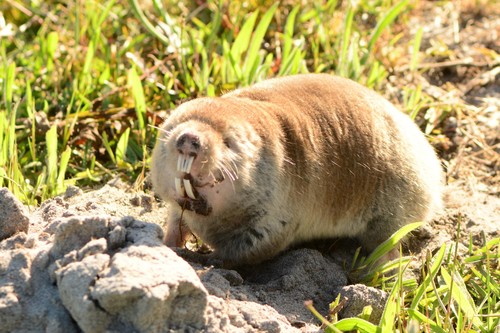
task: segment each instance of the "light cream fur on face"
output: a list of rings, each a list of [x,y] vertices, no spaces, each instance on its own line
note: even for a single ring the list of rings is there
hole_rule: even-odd
[[[192,232],[213,248],[215,256],[232,265],[258,262],[272,257],[293,244],[318,238],[337,237],[355,237],[370,251],[404,225],[412,222],[428,220],[441,207],[442,171],[434,151],[415,124],[378,94],[350,80],[324,74],[307,74],[268,80],[250,87],[234,91],[221,97],[196,99],[183,104],[162,125],[152,159],[151,172],[154,189],[169,206],[166,236],[167,246],[181,246],[186,233]],[[179,229],[179,220],[183,207],[183,227]]]

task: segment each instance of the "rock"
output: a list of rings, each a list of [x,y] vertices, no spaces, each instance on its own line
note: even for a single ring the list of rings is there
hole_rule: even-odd
[[[192,268],[172,251],[164,246],[155,248],[142,245],[129,247],[114,255],[109,265],[100,275],[91,291],[91,296],[106,313],[113,315],[115,320],[135,328],[141,332],[166,332],[171,329],[190,327],[200,330],[205,324],[204,314],[207,303],[207,292]]]
[[[42,236],[37,242],[37,247],[33,249],[23,247],[21,242],[14,243],[2,242],[3,248],[0,254],[0,332],[4,333],[29,332],[52,332],[56,333],[75,332],[80,331],[60,301],[58,289],[51,281],[48,271],[49,259],[47,244]],[[7,244],[13,245],[8,249]]]
[[[233,301],[231,304],[232,309],[229,310],[231,324],[236,327],[242,327],[246,331],[267,332],[271,333],[286,332],[299,332],[301,331],[291,326],[285,316],[281,315],[272,307],[268,305],[263,305],[252,302]]]
[[[19,325],[22,320],[22,307],[16,293],[13,285],[8,284],[0,286],[0,324],[1,330],[4,330],[5,332],[14,330]]]
[[[379,289],[360,284],[354,284],[356,285],[343,286],[339,291],[342,297],[347,298],[347,301],[339,313],[341,318],[355,317],[362,313],[365,306],[372,306],[372,312],[369,321],[375,324],[379,323],[381,317],[388,297],[387,293]]]
[[[204,270],[203,272],[198,272],[199,276],[200,276],[201,280],[207,289],[210,294],[220,298],[224,299],[228,297],[230,292],[231,286],[230,282],[224,277],[222,272],[225,270],[217,269],[209,269]]]
[[[266,332],[273,333],[284,332],[297,333],[303,331],[290,325],[286,317],[280,314],[269,305],[262,305],[254,302],[238,301],[234,301],[227,302],[220,298],[213,296],[209,296],[209,305],[207,309],[207,323],[203,331],[209,333],[236,332]],[[311,333],[319,331],[316,329],[306,331]]]
[[[83,332],[103,332],[107,330],[119,331],[127,328],[142,332],[163,332],[182,327],[202,328],[205,322],[204,313],[207,303],[207,293],[194,271],[189,265],[161,243],[162,232],[160,226],[127,218],[122,219],[89,217],[83,218],[72,217],[54,222],[59,224],[55,234],[54,245],[51,252],[54,257],[63,257],[55,262],[55,274],[62,302]],[[108,244],[112,244],[114,248],[124,246],[118,251],[109,251]]]
[[[77,261],[62,268],[56,272],[57,278],[57,284],[62,302],[78,325],[84,332],[104,332],[110,324],[113,318],[96,304],[89,293],[90,289],[98,278],[99,273],[105,269],[109,262],[109,256],[105,254],[97,254],[85,258],[81,261]]]
[[[205,327],[208,294],[192,267],[162,244],[163,232],[157,224],[140,221],[130,217],[110,217],[91,201],[73,206],[60,197],[46,202],[34,214],[36,223],[42,221],[44,226],[38,234],[19,234],[0,242],[0,332],[103,332],[107,331],[122,332],[168,332],[177,330],[198,331]],[[86,206],[90,215],[81,215],[81,209]]]
[[[57,225],[55,232],[54,244],[51,251],[54,257],[61,257],[70,251],[80,249],[93,239],[106,237],[109,232],[109,218],[95,217],[72,217],[68,218],[58,219],[52,223]],[[48,228],[54,229],[51,224]]]
[[[83,193],[83,191],[79,188],[75,186],[71,185],[69,185],[66,190],[63,197],[66,200],[72,197],[82,195]]]
[[[17,198],[6,188],[0,188],[0,241],[20,232],[28,233],[29,223],[29,219],[27,210]]]

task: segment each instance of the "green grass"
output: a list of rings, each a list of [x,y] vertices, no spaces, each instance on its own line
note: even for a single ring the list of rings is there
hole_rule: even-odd
[[[0,5],[2,15],[0,51],[0,84],[1,88],[0,113],[0,143],[3,147],[0,162],[0,186],[6,186],[25,203],[33,205],[63,192],[70,183],[85,187],[97,186],[117,175],[140,186],[147,172],[147,167],[156,132],[152,127],[161,123],[161,110],[170,110],[184,100],[203,95],[215,95],[271,77],[308,72],[335,72],[376,89],[381,87],[390,70],[381,60],[384,56],[380,44],[397,42],[398,37],[390,39],[394,23],[403,24],[412,5],[409,1],[398,2],[382,1],[377,5],[370,1],[351,2],[317,1],[300,5],[290,1],[281,6],[273,3],[207,1],[201,8],[188,0],[167,7],[160,1],[153,1],[151,6],[145,7],[135,0],[70,2],[66,5],[53,1],[20,1],[8,0]],[[409,105],[418,113],[419,100],[412,91],[408,92]]]
[[[312,304],[307,304],[308,308],[326,325],[326,332],[335,332],[354,331],[368,333],[397,331],[402,332],[496,332],[500,326],[500,237],[485,242],[483,246],[474,248],[470,239],[468,251],[463,254],[458,254],[460,229],[459,223],[455,243],[445,244],[433,255],[428,252],[426,257],[420,265],[421,273],[418,279],[405,277],[404,271],[408,269],[411,257],[403,257],[377,267],[370,267],[376,260],[396,246],[399,240],[410,231],[418,227],[420,222],[404,227],[386,242],[380,245],[368,258],[359,260],[355,271],[370,271],[359,280],[364,283],[381,288],[390,294],[383,313],[377,325],[369,321],[370,308],[357,317],[338,320],[336,313],[331,313],[332,320],[328,320],[315,310]],[[342,300],[338,297],[331,305],[331,309],[336,308]]]
[[[422,27],[413,35],[409,35],[409,23],[416,1],[369,0],[351,1],[283,1],[279,6],[271,1],[206,1],[199,7],[196,1],[153,1],[146,7],[138,0],[71,1],[65,2],[49,1],[5,0],[0,6],[0,186],[7,187],[26,204],[35,205],[62,192],[70,183],[85,188],[99,186],[110,179],[118,176],[141,187],[148,170],[150,155],[156,136],[156,128],[169,111],[182,101],[199,96],[212,96],[271,77],[310,72],[328,72],[351,78],[383,93],[389,74],[396,75],[395,66],[407,66],[409,74],[417,74],[422,53]],[[425,262],[421,281],[405,280],[401,274],[394,277],[378,274],[366,275],[366,282],[392,292],[382,321],[377,326],[366,322],[369,310],[359,318],[344,319],[333,324],[331,330],[385,331],[395,328],[402,332],[460,332],[469,329],[476,332],[491,332],[498,323],[499,301],[499,240],[495,239],[477,249],[472,247],[464,260],[458,260],[452,249],[444,247]],[[403,110],[419,121],[427,134],[439,134],[440,120],[463,106],[437,103],[419,85],[402,87],[401,100],[393,100]],[[385,243],[381,250],[360,264],[368,266],[393,245]],[[385,268],[406,268],[407,259]]]

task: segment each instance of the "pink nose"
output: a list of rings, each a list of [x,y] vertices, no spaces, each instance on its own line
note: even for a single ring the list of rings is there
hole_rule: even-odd
[[[188,132],[180,135],[177,139],[176,143],[176,147],[178,150],[180,154],[184,154],[192,156],[196,156],[198,153],[201,147],[200,138],[196,135]]]

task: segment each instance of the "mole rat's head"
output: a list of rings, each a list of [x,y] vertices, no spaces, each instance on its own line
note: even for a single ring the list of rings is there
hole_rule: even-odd
[[[213,108],[209,100],[205,100],[206,107],[200,108],[199,99],[185,104],[175,111],[161,127],[158,141],[153,153],[151,171],[154,189],[165,201],[170,202],[174,201],[181,207],[202,216],[218,214],[223,210],[230,208],[236,194],[249,180],[250,176],[247,171],[251,158],[257,149],[255,143],[260,141],[246,124],[238,125],[239,121],[229,119]]]

